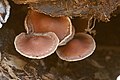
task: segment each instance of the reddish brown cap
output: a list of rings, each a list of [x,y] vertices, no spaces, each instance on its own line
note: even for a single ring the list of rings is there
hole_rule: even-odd
[[[40,33],[49,32],[53,32],[57,35],[60,40],[62,40],[70,34],[72,34],[72,28],[71,19],[70,21],[69,17],[53,17],[40,13],[37,12],[32,10],[29,10],[28,14],[25,20],[25,27],[27,31],[27,33],[33,32],[34,33]]]
[[[61,46],[66,45],[72,38],[73,40],[73,38],[75,34],[75,29],[73,25],[71,28],[70,26],[70,31],[69,35],[67,35],[64,39],[60,41],[59,46]]]
[[[51,32],[47,32],[49,33],[41,33],[43,34],[39,33],[35,33],[27,35],[24,33],[22,33],[17,36],[16,37],[14,42],[16,50],[22,55],[29,58],[40,59],[48,56],[55,52],[55,51],[57,48],[59,44],[59,40],[55,33]]]
[[[91,55],[94,51],[96,47],[96,45],[94,39],[92,38],[93,37],[85,33],[79,33],[75,35],[75,38],[70,41],[64,46],[58,48],[56,52],[59,57],[63,60],[70,61],[76,61],[81,60]]]

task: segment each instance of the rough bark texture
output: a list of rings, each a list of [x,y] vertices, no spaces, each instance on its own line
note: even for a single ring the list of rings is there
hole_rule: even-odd
[[[12,0],[16,3],[21,4],[30,4],[30,7],[35,10],[40,11],[38,12],[44,13],[48,15],[50,15],[54,17],[65,16],[69,16],[73,17],[74,15],[74,17],[79,16],[85,18],[87,18],[93,16],[99,20],[105,21],[109,21],[109,20],[111,16],[111,12],[112,14],[114,10],[115,11],[120,4],[120,0],[33,0],[35,1],[31,0]]]

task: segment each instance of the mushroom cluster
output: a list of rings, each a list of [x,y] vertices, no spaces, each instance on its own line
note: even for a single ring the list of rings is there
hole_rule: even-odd
[[[27,33],[23,32],[17,36],[16,37],[14,42],[16,50],[22,55],[29,58],[37,59],[41,59],[46,57],[56,52],[60,59],[67,61],[76,61],[81,60],[89,56],[94,52],[96,45],[94,40],[91,35],[88,34],[84,32],[75,33],[75,29],[69,17],[64,16],[58,17],[52,17],[48,15],[42,13],[36,12],[38,11],[32,10],[30,9],[25,19],[25,26],[26,32]]]
[[[62,11],[63,8],[60,4],[59,1],[55,1],[55,2],[60,5],[56,7],[53,4],[50,6],[45,5],[45,8],[41,6],[40,5],[41,2],[44,2],[44,0],[12,0],[15,2],[19,4],[24,4],[22,3],[29,4],[30,8],[27,15],[25,19],[25,25],[26,33],[24,32],[21,33],[17,36],[16,37],[14,43],[16,50],[22,55],[29,58],[36,59],[41,59],[46,57],[56,52],[60,59],[67,61],[76,61],[81,60],[91,55],[94,51],[96,47],[95,41],[94,40],[91,35],[88,34],[82,31],[76,33],[74,26],[72,24],[71,20],[68,16],[68,14],[66,15],[65,16],[66,13],[76,14],[77,16],[76,11],[75,13],[71,13],[71,11],[70,9],[67,13],[66,10],[65,11],[65,14],[64,14],[63,15],[64,11]],[[10,6],[7,0],[0,0],[0,28],[1,28],[3,23],[6,23],[10,13]],[[58,12],[59,14],[55,16],[53,16],[49,14],[45,14],[44,11],[44,10],[49,12],[52,13],[56,12],[58,9],[63,12]],[[86,28],[88,29],[83,29],[86,30],[89,32],[90,29]],[[52,10],[47,10],[50,8]],[[43,12],[40,11],[43,9]],[[53,7],[54,9],[55,11],[53,11]],[[73,5],[72,3],[71,7]],[[65,6],[63,7],[65,8],[66,8]],[[69,8],[72,9],[72,8],[73,7]],[[66,2],[61,2],[64,3]],[[72,12],[74,12],[73,10]]]

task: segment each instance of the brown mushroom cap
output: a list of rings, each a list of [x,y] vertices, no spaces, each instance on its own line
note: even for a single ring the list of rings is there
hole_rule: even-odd
[[[53,32],[57,35],[60,40],[62,40],[67,36],[70,34],[72,34],[72,25],[70,19],[67,17],[51,17],[47,15],[40,13],[37,12],[32,10],[29,10],[28,14],[25,20],[25,27],[27,31],[27,33],[33,32],[34,33],[40,33],[49,32]]]
[[[55,51],[57,48],[59,44],[59,40],[55,33],[51,32],[47,32],[49,33],[41,33],[43,34],[39,33],[35,33],[27,35],[24,33],[22,33],[17,36],[16,37],[14,42],[16,50],[22,55],[29,58],[40,59],[48,56],[55,52]]]
[[[69,42],[72,38],[73,40],[73,38],[75,34],[75,30],[74,25],[71,29],[70,27],[70,34],[62,40],[60,41],[59,46],[62,46],[67,44],[67,42]]]
[[[81,60],[91,55],[94,51],[96,47],[96,45],[94,39],[92,38],[93,37],[85,33],[79,33],[75,35],[75,38],[70,41],[64,46],[58,48],[56,52],[59,57],[63,60],[70,61],[76,61]]]

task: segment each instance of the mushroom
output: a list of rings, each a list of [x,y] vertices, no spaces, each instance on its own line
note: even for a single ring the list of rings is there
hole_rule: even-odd
[[[94,39],[89,34],[83,33],[77,33],[74,38],[70,41],[64,46],[60,47],[56,50],[56,52],[60,59],[61,58],[62,60],[71,61],[76,61],[84,59],[89,56],[93,53],[96,47],[96,45]]]
[[[60,43],[65,42],[63,41],[68,41],[68,39],[70,40],[72,36],[70,35],[73,35],[72,28],[73,30],[71,22],[72,21],[68,18],[70,17],[52,17],[48,15],[42,14],[44,13],[40,13],[38,12],[33,10],[29,10],[27,17],[26,15],[25,24],[25,28],[28,34],[29,33],[39,33],[50,32],[54,32],[58,37],[60,41]]]
[[[72,38],[73,40],[73,38],[75,34],[75,29],[73,25],[72,29],[71,34],[63,39],[59,44],[59,46],[62,46],[67,44],[67,42],[69,42]]]
[[[46,32],[48,33],[34,33],[30,34],[22,33],[17,36],[16,37],[14,43],[16,50],[22,55],[29,58],[38,59],[44,58],[50,55],[55,52],[55,51],[57,48],[59,44],[59,40],[55,33],[51,32]]]

